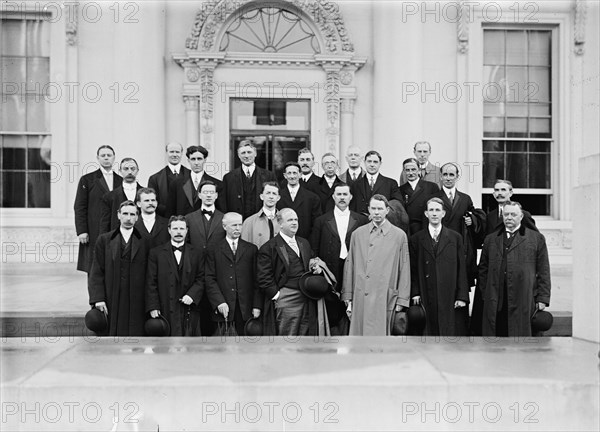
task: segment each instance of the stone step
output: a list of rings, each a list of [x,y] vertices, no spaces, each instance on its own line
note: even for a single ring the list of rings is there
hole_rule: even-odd
[[[85,326],[83,314],[79,314],[54,312],[43,313],[39,312],[3,312],[0,316],[1,325],[0,332],[0,337],[5,338],[23,338],[54,339],[58,337],[79,337],[94,336],[94,333],[89,331]],[[572,336],[572,312],[565,312],[557,311],[552,313],[554,317],[553,327],[548,331],[543,336],[559,336],[568,337]]]

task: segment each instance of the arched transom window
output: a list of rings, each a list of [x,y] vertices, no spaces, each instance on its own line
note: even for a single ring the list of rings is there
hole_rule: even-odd
[[[285,9],[272,7],[261,7],[245,11],[230,24],[224,33],[219,47],[219,51],[281,53],[305,53],[312,54],[321,52],[318,39],[311,27],[296,14]]]

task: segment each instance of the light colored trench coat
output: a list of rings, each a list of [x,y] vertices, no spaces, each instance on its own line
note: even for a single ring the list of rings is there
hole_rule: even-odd
[[[378,230],[372,222],[359,228],[352,234],[348,256],[344,268],[344,278],[341,299],[345,301],[352,300],[352,311],[349,335],[361,335],[384,336],[390,334],[390,326],[391,314],[396,305],[409,306],[411,276],[410,275],[409,249],[406,234],[386,220]]]

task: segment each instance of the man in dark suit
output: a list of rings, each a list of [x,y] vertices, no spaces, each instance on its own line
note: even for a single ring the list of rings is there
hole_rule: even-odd
[[[101,145],[97,151],[97,158],[100,168],[93,172],[82,176],[78,184],[74,207],[76,233],[78,234],[79,244],[77,270],[89,272],[92,262],[94,247],[100,232],[100,224],[102,204],[102,197],[107,193],[120,186],[122,182],[122,177],[112,171],[115,158],[115,153],[112,147],[108,145]]]
[[[426,204],[429,199],[440,190],[437,184],[421,179],[418,174],[418,163],[416,159],[412,158],[408,158],[403,163],[403,171],[408,181],[400,186],[400,191],[403,197],[404,207],[409,217],[409,235],[413,235],[422,229],[424,225],[424,213],[426,209]]]
[[[155,191],[150,188],[140,188],[136,195],[136,204],[140,210],[140,216],[136,222],[135,227],[142,236],[147,242],[150,249],[163,244],[169,240],[170,236],[168,230],[168,220],[156,214],[156,210],[158,205]]]
[[[345,157],[348,165],[348,169],[339,176],[341,181],[348,184],[351,188],[355,181],[361,178],[365,175],[365,170],[361,167],[361,163],[363,154],[360,148],[355,146],[352,146],[347,149]]]
[[[185,241],[187,233],[187,223],[184,216],[171,216],[168,222],[168,233],[171,240],[150,250],[148,261],[148,266],[146,292],[146,310],[152,318],[156,318],[160,314],[169,321],[171,331],[170,336],[200,336],[199,323],[199,312],[197,307],[203,294],[204,288],[204,259],[201,252]]]
[[[277,209],[288,208],[293,209],[297,214],[299,226],[297,235],[303,238],[308,238],[312,229],[312,226],[316,218],[322,214],[319,197],[314,193],[299,185],[300,171],[299,165],[295,162],[287,162],[284,171],[284,175],[287,185],[283,186],[280,191],[281,197],[277,204]]]
[[[235,212],[241,214],[244,220],[259,211],[262,206],[262,202],[260,198],[263,183],[269,181],[276,181],[275,174],[255,165],[255,159],[257,154],[256,149],[252,141],[248,140],[244,140],[239,143],[238,150],[238,156],[243,165],[238,168],[235,168],[223,177],[223,184],[222,197],[220,201],[220,207],[223,212]]]
[[[319,197],[321,204],[321,208],[322,214],[332,210],[336,206],[332,198],[333,193],[336,186],[344,183],[337,177],[336,172],[339,166],[337,159],[333,153],[325,153],[322,158],[321,164],[323,168],[324,174],[318,181],[315,189],[316,193]]]
[[[102,199],[103,204],[101,213],[100,228],[100,232],[102,233],[114,230],[120,225],[117,215],[117,211],[123,201],[129,200],[135,202],[137,192],[142,186],[137,183],[136,179],[139,172],[139,168],[135,159],[131,158],[124,158],[120,164],[120,172],[123,178],[122,184],[110,192],[106,193]]]
[[[304,295],[299,288],[299,278],[313,266],[311,258],[312,253],[309,241],[296,235],[298,228],[298,217],[295,211],[289,208],[283,208],[277,214],[277,219],[281,227],[279,234],[261,247],[258,252],[257,275],[258,286],[264,298],[264,305],[262,311],[265,335],[297,336],[316,335],[318,326],[314,318],[315,302]]]
[[[413,149],[414,155],[418,163],[418,167],[419,171],[418,174],[421,179],[440,185],[441,183],[441,178],[440,171],[437,166],[428,161],[431,155],[431,146],[429,142],[425,141],[420,141],[415,143]],[[407,180],[404,171],[401,175],[399,183],[404,184]]]
[[[220,325],[233,325],[238,335],[245,335],[244,330],[245,322],[253,317],[258,318],[262,307],[258,302],[261,297],[257,296],[256,277],[256,259],[258,248],[254,245],[241,239],[242,223],[242,218],[240,214],[231,212],[224,215],[222,222],[227,236],[209,249],[206,258],[206,290],[213,312],[211,318]]]
[[[215,202],[218,197],[217,187],[212,181],[205,181],[199,185],[199,197],[201,204],[199,209],[187,215],[186,215],[189,231],[189,242],[205,256],[207,250],[224,238],[226,234],[222,223],[223,213],[216,209]],[[211,317],[212,311],[206,292],[200,303],[200,314],[202,335],[214,335],[216,327]]]
[[[167,204],[167,216],[176,215],[186,215],[200,208],[201,202],[198,197],[198,188],[201,183],[205,181],[211,181],[217,186],[217,193],[221,188],[221,182],[217,179],[207,174],[204,170],[204,165],[208,156],[208,150],[201,146],[189,146],[186,151],[186,155],[190,164],[191,172],[173,181],[169,189]]]
[[[167,144],[166,149],[168,163],[167,166],[151,176],[148,181],[148,187],[154,189],[157,194],[158,205],[156,213],[161,216],[167,216],[168,210],[167,205],[169,193],[169,189],[172,183],[179,178],[188,178],[190,173],[189,169],[181,164],[181,160],[183,153],[183,146],[177,142],[172,142]]]
[[[469,287],[474,286],[477,275],[477,238],[479,234],[484,228],[484,222],[485,216],[483,210],[475,208],[469,195],[457,190],[456,184],[460,176],[459,166],[454,163],[450,162],[441,166],[442,184],[442,189],[433,196],[440,198],[444,204],[445,215],[442,221],[443,226],[447,227],[459,233],[463,238],[463,242],[467,272],[467,278]]]
[[[502,214],[504,205],[511,200],[513,193],[513,188],[512,183],[508,180],[499,179],[495,182],[493,195],[499,207],[490,211],[486,214],[485,231],[479,236],[478,245],[482,245],[487,235],[505,230]],[[471,328],[471,334],[475,336],[482,336],[482,330],[481,328],[483,315],[483,298],[479,283],[475,286],[472,312],[470,324]],[[538,231],[533,218],[529,212],[522,210],[523,216],[521,225],[534,231]]]
[[[484,241],[479,268],[479,285],[483,295],[483,309],[482,332],[483,336],[516,337],[532,337],[531,318],[536,310],[543,310],[550,304],[551,280],[547,246],[543,235],[522,225],[523,214],[521,205],[517,202],[509,201],[504,204],[503,211],[504,228],[493,234],[488,235]]]
[[[368,217],[349,210],[348,206],[352,199],[349,186],[340,182],[334,187],[333,200],[335,207],[316,219],[309,241],[313,250],[314,255],[322,259],[334,275],[337,281],[335,288],[338,293],[342,292],[343,269],[348,252],[352,233],[359,227],[368,223]],[[332,335],[348,335],[349,321],[345,312],[347,307],[339,298],[325,297]]]
[[[138,209],[133,201],[124,201],[119,207],[116,214],[121,225],[114,230],[100,235],[96,243],[93,262],[88,280],[89,304],[108,315],[108,336],[143,336],[145,320],[145,282],[147,267],[148,249],[145,241],[134,226],[138,216]]]
[[[411,299],[416,304],[423,304],[427,315],[425,335],[430,336],[467,336],[468,320],[469,286],[467,284],[466,268],[461,235],[454,231],[442,226],[442,219],[445,214],[443,201],[438,198],[430,198],[426,204],[425,214],[429,222],[426,228],[419,231],[410,238],[409,243],[411,270]]]
[[[366,175],[354,183],[351,188],[353,199],[350,206],[351,210],[361,213],[368,216],[368,208],[371,197],[375,194],[383,195],[388,201],[395,200],[402,202],[402,196],[395,180],[384,176],[380,174],[382,159],[381,155],[376,150],[372,150],[366,153],[365,158]]]
[[[300,167],[301,172],[301,176],[299,182],[300,186],[305,187],[312,192],[318,194],[318,189],[319,185],[320,177],[313,173],[314,162],[314,155],[311,150],[305,147],[298,151],[298,163]]]

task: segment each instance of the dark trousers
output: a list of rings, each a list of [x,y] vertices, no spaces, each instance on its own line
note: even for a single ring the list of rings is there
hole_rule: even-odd
[[[278,335],[283,336],[305,336],[309,334],[309,313],[308,300],[300,290],[284,287],[280,289],[280,295],[278,299],[275,303],[276,321],[278,329]]]

